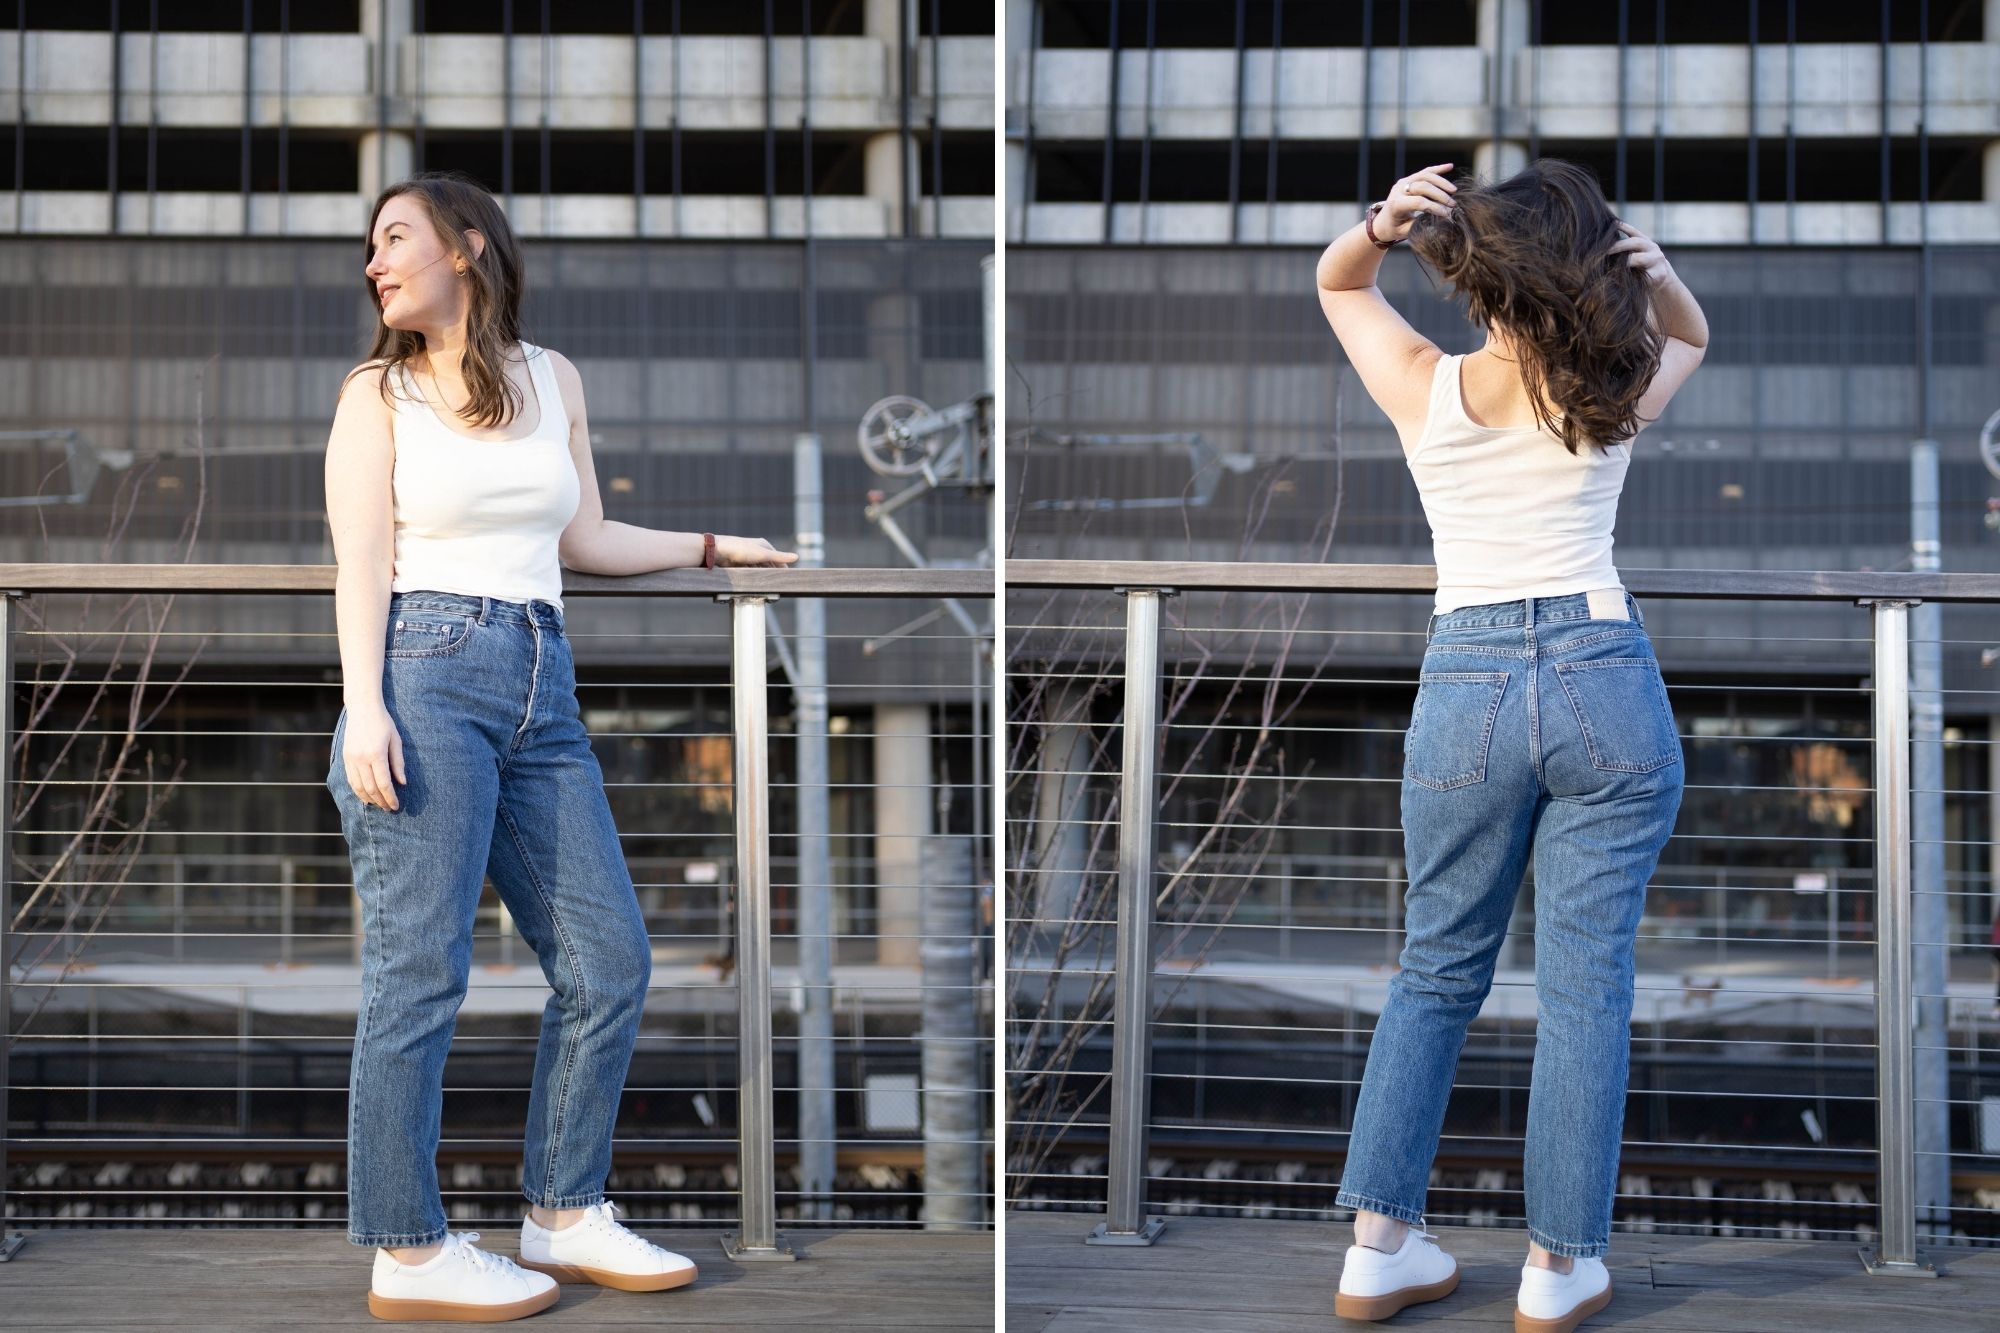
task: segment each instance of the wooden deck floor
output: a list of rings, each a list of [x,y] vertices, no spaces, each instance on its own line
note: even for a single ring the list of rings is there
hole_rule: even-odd
[[[202,1329],[223,1333],[297,1333],[324,1328],[387,1327],[369,1314],[365,1300],[373,1251],[351,1245],[338,1233],[279,1230],[137,1230],[33,1230],[13,1260],[0,1264],[0,1327],[11,1333],[44,1330]],[[696,1260],[702,1273],[691,1287],[660,1293],[629,1293],[586,1285],[565,1285],[560,1303],[517,1324],[524,1328],[672,1327],[676,1333],[761,1328],[992,1330],[995,1326],[992,1233],[796,1229],[780,1232],[803,1257],[797,1263],[731,1263],[720,1248],[719,1232],[651,1231],[648,1237]],[[481,1232],[481,1247],[512,1256],[516,1238],[494,1228]]]
[[[1007,1333],[1075,1333],[1142,1328],[1151,1333],[1264,1333],[1370,1327],[1335,1318],[1331,1305],[1350,1228],[1340,1223],[1172,1217],[1152,1248],[1087,1247],[1081,1240],[1101,1218],[1083,1213],[1007,1213]],[[1937,1279],[1871,1277],[1861,1268],[1854,1245],[1618,1234],[1609,1257],[1615,1296],[1611,1306],[1581,1329],[1688,1333],[1991,1333],[2000,1328],[2000,1249],[1945,1248],[1920,1254],[1945,1270]],[[1442,1301],[1408,1309],[1379,1328],[1434,1327],[1449,1331],[1510,1329],[1526,1239],[1522,1231],[1443,1227],[1436,1234],[1461,1265],[1460,1289]]]

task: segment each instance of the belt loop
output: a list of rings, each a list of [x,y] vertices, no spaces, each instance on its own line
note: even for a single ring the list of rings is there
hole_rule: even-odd
[[[482,594],[479,599],[480,603],[478,614],[478,622],[482,627],[487,624],[491,598]]]
[[[1524,599],[1525,603],[1525,624],[1531,628],[1535,623],[1535,598],[1531,596]]]
[[[1425,635],[1425,645],[1427,648],[1430,644],[1434,633],[1435,623],[1438,617],[1437,613],[1434,610],[1428,617]]]

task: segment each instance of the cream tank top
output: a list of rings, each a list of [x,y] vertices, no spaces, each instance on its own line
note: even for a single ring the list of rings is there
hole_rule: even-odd
[[[1407,458],[1432,533],[1438,581],[1434,611],[1439,614],[1468,605],[1614,589],[1603,601],[1617,608],[1613,618],[1625,618],[1621,584],[1612,556],[1614,521],[1632,450],[1629,442],[1605,450],[1586,444],[1573,456],[1556,436],[1540,426],[1495,428],[1476,425],[1465,412],[1460,378],[1463,355],[1441,355],[1435,369],[1426,424]]]
[[[561,607],[561,568],[557,551],[559,538],[579,508],[580,482],[569,449],[569,426],[550,358],[537,346],[520,342],[541,415],[532,435],[506,442],[468,438],[446,423],[418,390],[406,366],[398,368],[400,394],[392,393],[395,454],[392,478],[394,514],[394,568],[391,592],[434,590],[520,602],[538,599]]]

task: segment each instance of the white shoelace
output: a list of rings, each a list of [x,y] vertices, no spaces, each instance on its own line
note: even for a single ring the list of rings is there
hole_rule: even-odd
[[[480,1233],[476,1232],[448,1233],[446,1240],[447,1246],[456,1249],[459,1256],[478,1272],[499,1274],[514,1266],[505,1257],[478,1249],[473,1243],[479,1239]]]
[[[649,1257],[660,1248],[629,1230],[616,1220],[616,1213],[622,1211],[619,1205],[608,1199],[586,1209],[584,1220],[599,1232],[613,1238],[623,1245]]]

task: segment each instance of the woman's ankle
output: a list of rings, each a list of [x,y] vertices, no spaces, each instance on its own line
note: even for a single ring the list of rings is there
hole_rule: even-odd
[[[425,1246],[403,1247],[381,1247],[398,1263],[419,1265],[426,1262],[437,1255],[442,1250],[442,1242],[435,1242]]]
[[[1365,1210],[1357,1210],[1354,1223],[1356,1243],[1365,1247],[1392,1254],[1399,1252],[1409,1225],[1389,1216]]]
[[[1574,1260],[1567,1256],[1554,1255],[1536,1243],[1531,1241],[1527,1261],[1529,1265],[1546,1269],[1562,1274],[1567,1274],[1574,1269]]]

